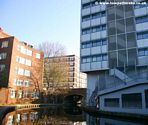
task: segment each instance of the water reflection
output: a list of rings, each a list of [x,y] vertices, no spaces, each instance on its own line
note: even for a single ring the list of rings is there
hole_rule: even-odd
[[[116,117],[112,118],[108,117],[104,118],[106,117],[101,117],[101,118],[89,115],[86,115],[86,122],[87,124],[85,125],[147,125],[148,122],[140,120],[139,121],[135,119],[136,120],[132,120],[128,119],[129,120],[125,119],[114,118]]]
[[[47,108],[34,109],[26,110],[17,110],[13,112],[8,113],[3,120],[3,125],[146,125],[146,122],[140,121],[122,120],[115,118],[107,118],[103,117],[103,118],[93,116],[86,114],[78,107],[49,107]]]
[[[13,112],[8,113],[3,120],[3,125],[86,125],[85,122],[85,114],[81,111],[79,107],[67,108],[69,107],[49,107],[47,108],[34,109],[26,110],[17,110]]]

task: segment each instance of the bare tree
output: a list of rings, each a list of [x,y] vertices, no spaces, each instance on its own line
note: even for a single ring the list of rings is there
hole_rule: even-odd
[[[65,54],[65,47],[59,43],[57,41],[56,43],[45,41],[47,42],[43,42],[39,44],[39,49],[43,51],[44,53],[44,57],[52,57],[61,56]]]
[[[65,47],[62,45],[58,43],[54,43],[44,42],[39,45],[39,49],[43,51],[44,53],[44,58],[45,56],[44,63],[44,83],[46,83],[48,91],[51,94],[56,94],[61,92],[61,93],[65,92],[65,88],[67,89],[68,83],[68,71],[69,69],[67,61],[66,63],[65,52]],[[62,91],[63,89],[64,91]]]

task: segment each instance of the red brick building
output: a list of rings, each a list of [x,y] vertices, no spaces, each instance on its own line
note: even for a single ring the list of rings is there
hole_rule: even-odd
[[[44,56],[43,52],[33,48],[34,47],[30,45],[25,42],[22,42],[18,40],[13,36],[7,34],[0,29],[0,95],[1,95],[0,99],[0,103],[18,103],[29,102],[38,98],[39,96],[40,91],[42,87],[43,65]]]

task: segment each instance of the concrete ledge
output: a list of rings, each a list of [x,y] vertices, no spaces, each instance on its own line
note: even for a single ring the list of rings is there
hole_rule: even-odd
[[[138,121],[140,119],[148,121],[148,115],[136,114],[130,113],[126,113],[114,112],[102,111],[94,107],[86,106],[82,106],[81,109],[89,114],[97,116],[101,116],[101,117],[105,116],[116,117],[126,119],[134,119],[135,121],[135,117]]]

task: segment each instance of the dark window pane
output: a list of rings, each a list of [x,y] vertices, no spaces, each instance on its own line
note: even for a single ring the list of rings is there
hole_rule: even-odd
[[[125,33],[125,25],[124,20],[117,20],[116,24],[117,26],[116,25],[117,30],[117,34],[124,33]]]
[[[121,34],[123,35],[118,35],[117,37],[117,41],[118,49],[125,49],[126,47],[126,39],[125,34]]]
[[[137,59],[137,53],[136,49],[128,49],[128,65],[130,66],[134,66]]]
[[[133,93],[131,94],[122,94],[122,107],[125,108],[142,108],[142,97],[141,93]]]
[[[117,6],[116,9],[116,19],[120,19],[124,18],[124,12],[123,8],[124,10],[123,5],[119,5],[121,6]]]
[[[126,19],[126,32],[130,32],[135,31],[134,18],[130,18]]]
[[[106,98],[104,101],[105,108],[106,107],[119,107],[119,98]]]
[[[109,60],[109,66],[110,68],[114,68],[117,67],[117,52],[110,52],[109,54],[109,58],[110,62]]]
[[[118,66],[120,67],[124,67],[124,65],[127,65],[127,57],[126,50],[121,50],[119,51],[118,52]]]
[[[109,51],[112,50],[116,50],[117,49],[116,44],[116,36],[110,36],[108,39],[108,43]]]
[[[108,21],[116,20],[115,19],[115,8],[113,7],[114,8],[109,8],[107,11],[107,17]]]
[[[115,21],[111,22],[109,22],[108,25],[108,35],[115,35],[116,33]]]
[[[135,33],[128,33],[127,36],[127,48],[136,47],[136,37]]]
[[[146,108],[148,108],[148,90],[145,90],[145,96]]]

